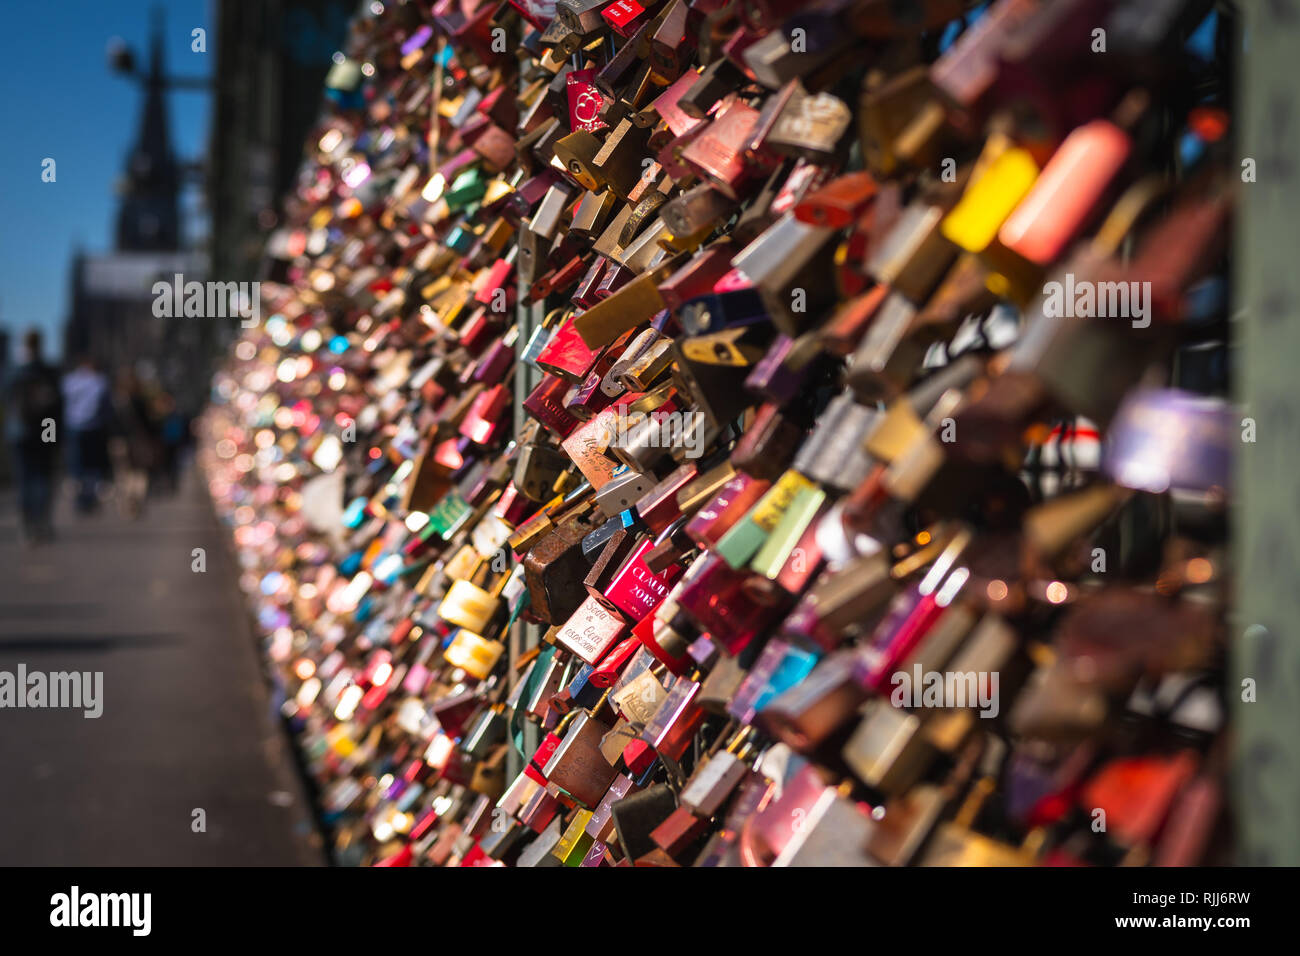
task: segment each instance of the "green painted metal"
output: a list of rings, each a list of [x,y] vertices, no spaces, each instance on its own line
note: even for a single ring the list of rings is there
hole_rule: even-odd
[[[1300,359],[1300,271],[1296,263],[1300,225],[1300,88],[1294,66],[1300,45],[1300,2],[1293,0],[1239,3],[1243,24],[1238,91],[1240,176],[1234,255],[1237,308],[1235,327],[1235,394],[1243,419],[1253,419],[1257,433],[1253,442],[1246,439],[1247,424],[1237,462],[1233,526],[1236,580],[1228,692],[1234,723],[1232,789],[1240,864],[1300,866],[1300,570],[1300,391],[1296,367]],[[1247,679],[1255,683],[1253,703],[1242,686]],[[1253,161],[1254,182],[1246,181]]]

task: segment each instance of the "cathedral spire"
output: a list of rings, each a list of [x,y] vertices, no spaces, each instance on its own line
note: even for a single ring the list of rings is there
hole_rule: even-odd
[[[145,101],[137,139],[129,154],[125,176],[125,189],[117,221],[116,246],[121,251],[166,251],[180,249],[180,220],[179,209],[180,171],[170,146],[163,58],[163,19],[161,9],[154,8],[149,69],[145,82]]]

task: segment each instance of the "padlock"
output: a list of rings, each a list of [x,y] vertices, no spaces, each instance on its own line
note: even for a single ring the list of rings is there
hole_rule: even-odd
[[[551,852],[564,866],[575,867],[580,866],[590,850],[593,840],[585,833],[592,814],[590,810],[581,809],[576,812]]]
[[[719,540],[713,550],[732,567],[740,568],[749,562],[763,545],[799,492],[814,487],[802,474],[790,468],[781,475],[744,516],[740,518]]]
[[[574,715],[556,750],[549,759],[544,770],[547,781],[561,789],[586,807],[596,808],[617,776],[617,771],[602,756],[599,749],[600,739],[609,728],[585,711],[579,711]]]
[[[846,491],[856,488],[864,481],[873,464],[863,445],[864,438],[875,426],[880,412],[856,402],[852,394],[844,393],[835,397],[821,415],[811,436],[800,448],[793,461],[792,469],[819,483]]]
[[[760,148],[785,155],[801,156],[814,162],[828,162],[832,160],[851,121],[850,110],[844,102],[827,92],[809,94],[797,80],[792,80],[765,105],[765,113],[769,108],[774,113],[770,127],[764,131]],[[759,120],[759,128],[765,126],[764,117]]]
[[[594,528],[579,516],[557,525],[528,550],[523,562],[528,589],[531,596],[530,612],[546,623],[559,624],[570,618],[587,596],[582,584],[587,565],[581,549],[582,538]]]
[[[876,195],[877,183],[870,173],[862,171],[837,177],[802,197],[793,210],[796,219],[813,226],[836,229],[846,227],[860,218]]]
[[[640,620],[654,612],[666,597],[681,572],[680,567],[672,566],[659,573],[651,572],[645,562],[646,555],[653,546],[653,541],[646,539],[639,542],[622,560],[620,566],[614,569],[599,599],[609,606],[621,612],[632,620]]]
[[[884,236],[866,263],[866,272],[879,282],[887,285],[914,304],[924,301],[952,262],[957,250],[940,232],[947,211],[941,206],[920,199],[906,207]]]
[[[699,684],[687,678],[679,678],[670,689],[637,739],[623,751],[623,761],[634,771],[643,772],[653,758],[675,762],[682,758],[704,718],[704,712],[695,701],[700,688]],[[644,750],[637,745],[644,745]]]
[[[604,537],[604,542],[598,551],[592,554],[590,570],[583,582],[589,594],[598,600],[602,600],[604,588],[613,574],[622,564],[626,557],[638,543],[636,534],[624,526],[620,519],[612,523],[617,526],[611,533]]]
[[[758,111],[733,96],[726,99],[713,113],[713,117],[685,148],[681,155],[684,163],[731,200],[738,200],[746,182],[753,175],[745,160],[745,150],[749,137],[758,118]]]
[[[718,813],[722,806],[750,769],[745,759],[753,748],[747,740],[750,729],[744,728],[734,736],[724,749],[713,754],[699,767],[683,789],[679,798],[681,806],[697,816],[706,819]]]
[[[630,859],[637,859],[657,848],[649,834],[676,809],[676,801],[670,788],[663,784],[656,784],[629,795],[612,804],[611,815],[617,839],[625,856]]]
[[[620,757],[637,738],[637,729],[649,723],[667,696],[667,691],[653,671],[642,670],[611,694],[611,701],[621,714],[626,724],[626,733],[616,737],[613,733],[607,742],[616,759]]]
[[[585,830],[594,840],[606,843],[611,842],[615,835],[612,807],[635,790],[635,786],[631,778],[625,774],[618,774],[611,783],[608,790],[594,810]]]
[[[1033,864],[1044,840],[1044,833],[1032,829],[1018,848],[972,830],[984,803],[995,788],[995,781],[985,776],[973,785],[953,821],[941,825],[922,856],[920,866],[1024,866]]]
[[[626,628],[626,623],[622,617],[606,608],[602,603],[588,595],[577,607],[563,624],[556,636],[556,641],[587,663],[595,665],[607,651],[617,643]]]
[[[707,631],[718,648],[732,654],[741,652],[778,613],[780,606],[763,596],[756,597],[744,589],[751,573],[733,569],[722,559],[710,551],[692,566],[690,574],[684,577],[677,601],[680,610],[697,624],[701,631]]]
[[[615,473],[614,477],[597,492],[596,499],[597,504],[604,513],[614,514],[627,510],[636,504],[653,486],[652,476],[625,466],[622,470]]]
[[[679,466],[662,479],[636,502],[635,508],[638,518],[651,533],[658,534],[682,516],[678,498],[682,488],[690,484],[698,476],[698,466],[693,462],[688,461]]]
[[[800,423],[783,414],[776,404],[766,403],[757,410],[753,422],[731,452],[730,463],[736,468],[755,478],[771,481],[776,480],[789,464],[797,448],[805,436],[805,430]]]
[[[571,460],[562,451],[537,442],[530,442],[522,447],[516,461],[513,481],[520,494],[534,502],[543,503],[553,497],[553,488],[557,479],[571,466]]]
[[[437,611],[438,615],[456,626],[475,632],[485,631],[500,606],[500,594],[509,579],[509,574],[501,573],[490,591],[480,588],[467,579],[455,580],[440,603]]]
[[[792,337],[798,334],[809,324],[809,317],[818,315],[829,306],[835,294],[832,270],[834,231],[800,222],[791,212],[782,216],[751,242],[733,260],[733,266],[745,274],[758,289],[777,329]]]

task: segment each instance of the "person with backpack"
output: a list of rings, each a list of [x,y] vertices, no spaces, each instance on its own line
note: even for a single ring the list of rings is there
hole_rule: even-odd
[[[18,486],[24,540],[29,545],[51,540],[53,536],[52,513],[54,476],[57,459],[58,424],[62,414],[62,398],[58,370],[42,359],[42,334],[34,328],[24,335],[22,360],[12,372],[5,384],[6,438],[9,444]]]

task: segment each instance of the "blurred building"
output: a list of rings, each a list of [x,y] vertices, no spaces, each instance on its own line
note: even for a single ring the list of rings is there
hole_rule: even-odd
[[[171,147],[161,18],[156,18],[150,49],[148,71],[143,80],[144,98],[135,141],[127,158],[119,189],[122,198],[116,221],[114,250],[106,254],[75,253],[71,267],[70,313],[65,327],[64,353],[69,361],[88,354],[111,374],[126,367],[153,378],[193,408],[201,398],[201,390],[196,387],[196,373],[202,366],[203,320],[159,318],[153,314],[153,284],[159,280],[170,282],[176,273],[201,282],[206,276],[206,258],[200,250],[185,249],[180,197],[185,169]]]
[[[213,277],[231,281],[254,281],[268,232],[279,222],[279,203],[291,185],[302,158],[304,139],[320,113],[322,83],[335,53],[343,46],[350,17],[358,4],[341,0],[269,0],[254,4],[225,0],[217,4],[217,76],[210,148],[209,194]]]
[[[211,360],[230,342],[237,321],[214,318],[161,318],[153,315],[153,284],[181,274],[187,280],[254,281],[266,236],[279,218],[278,202],[290,186],[301,158],[304,138],[319,114],[322,84],[334,53],[342,46],[354,4],[343,0],[269,0],[255,4],[222,0],[215,5],[211,122],[208,155],[203,174],[210,229],[202,248],[188,248],[180,193],[192,168],[174,155],[169,134],[167,91],[175,82],[164,71],[161,19],[155,20],[136,139],[125,165],[112,253],[76,253],[71,266],[70,312],[65,329],[64,354],[70,359],[88,353],[110,371],[128,366],[153,376],[192,413],[205,402]]]

